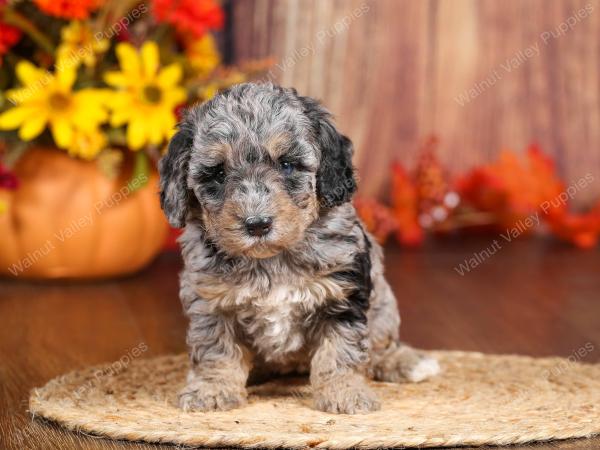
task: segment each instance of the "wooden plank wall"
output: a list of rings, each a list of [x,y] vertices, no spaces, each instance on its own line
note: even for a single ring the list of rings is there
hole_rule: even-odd
[[[395,158],[409,164],[413,161],[417,145],[433,132],[441,138],[440,157],[455,172],[489,160],[502,148],[521,150],[531,141],[538,141],[557,161],[561,173],[570,183],[591,172],[596,180],[574,199],[582,206],[600,195],[600,0],[239,0],[232,5],[234,29],[233,46],[235,60],[242,61],[257,57],[273,56],[276,62],[269,76],[284,85],[296,87],[300,92],[320,98],[336,116],[340,128],[354,140],[357,150],[355,161],[361,173],[363,193],[376,194],[385,189],[389,162]]]

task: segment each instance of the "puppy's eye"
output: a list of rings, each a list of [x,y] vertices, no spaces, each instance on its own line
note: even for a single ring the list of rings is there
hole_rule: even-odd
[[[225,171],[223,167],[221,167],[221,168],[217,170],[215,174],[214,179],[217,183],[222,184],[225,180],[225,175],[226,177]]]
[[[295,168],[294,164],[288,161],[282,161],[280,164],[281,170],[284,175],[288,176],[292,174]]]
[[[225,169],[223,164],[221,164],[216,166],[212,167],[206,169],[203,177],[205,181],[213,181],[221,185],[225,180],[226,174]]]

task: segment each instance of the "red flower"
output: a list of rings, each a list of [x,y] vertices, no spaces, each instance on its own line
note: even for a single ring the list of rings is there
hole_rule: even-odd
[[[66,19],[85,19],[89,17],[90,13],[101,5],[102,0],[34,0],[35,3],[41,11],[49,15]]]
[[[157,22],[163,22],[172,25],[181,35],[192,35],[197,38],[201,37],[209,30],[218,30],[222,28],[224,23],[224,13],[220,6],[213,0],[154,0],[153,5],[153,11]]]
[[[181,121],[187,108],[187,104],[183,103],[176,106],[174,111],[176,118],[177,122]]]
[[[17,28],[0,22],[0,57],[5,54],[6,54],[8,50],[18,42],[21,37],[21,31]]]
[[[6,168],[0,163],[0,188],[11,190],[17,189],[19,184],[18,180],[15,175]]]

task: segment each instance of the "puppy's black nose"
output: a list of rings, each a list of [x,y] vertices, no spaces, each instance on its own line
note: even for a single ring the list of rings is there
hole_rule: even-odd
[[[248,233],[252,236],[263,236],[269,233],[272,227],[272,223],[273,221],[271,217],[263,216],[250,216],[245,221],[245,226]]]

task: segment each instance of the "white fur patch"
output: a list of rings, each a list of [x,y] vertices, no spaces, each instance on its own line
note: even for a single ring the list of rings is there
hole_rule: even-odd
[[[428,357],[424,357],[417,362],[415,366],[410,369],[406,374],[407,379],[412,382],[420,382],[433,376],[437,375],[440,371],[440,367],[438,362],[436,359]]]
[[[251,338],[252,344],[267,361],[275,361],[284,362],[286,356],[302,349],[304,345],[308,326],[307,319],[317,308],[333,298],[344,298],[344,293],[340,286],[329,279],[324,278],[320,280],[314,280],[301,286],[289,284],[278,284],[273,286],[267,295],[254,297],[248,295],[243,305],[237,300],[236,315],[237,320]]]

